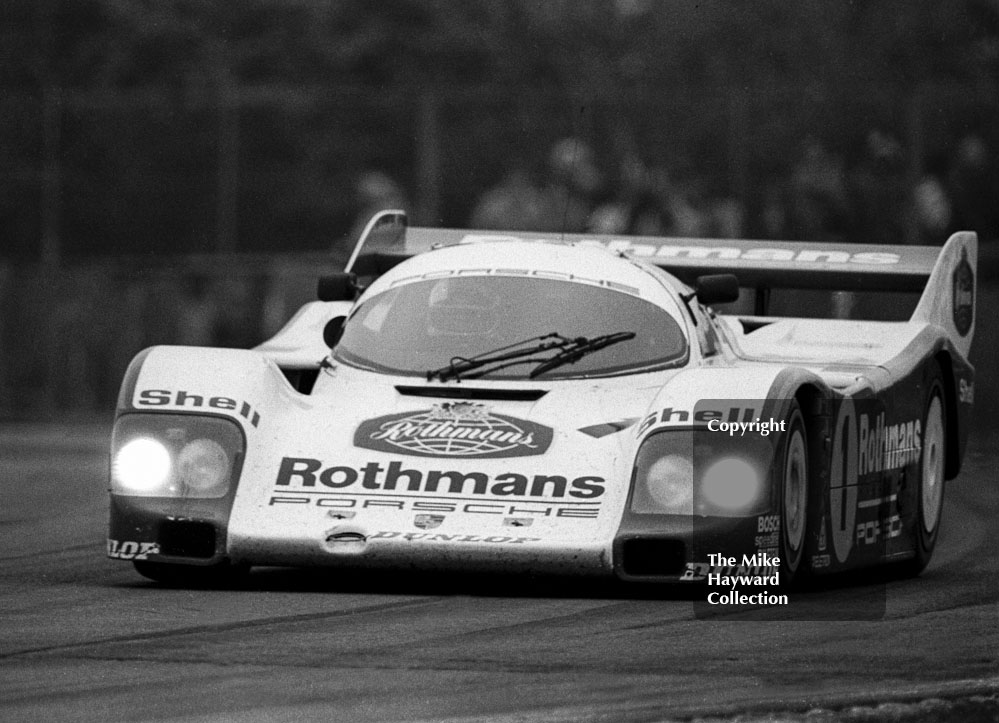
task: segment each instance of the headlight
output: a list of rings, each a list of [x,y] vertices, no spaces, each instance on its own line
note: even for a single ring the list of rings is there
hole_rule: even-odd
[[[133,414],[121,417],[116,424],[112,444],[111,483],[112,492],[119,495],[153,497],[200,498],[220,498],[226,495],[232,483],[234,464],[244,448],[242,432],[235,423],[227,419],[166,414]]]
[[[769,468],[772,451],[770,440],[763,438],[730,439],[714,432],[698,430],[675,430],[653,434],[643,442],[636,459],[630,510],[637,514],[656,514],[741,517],[758,513],[768,506],[765,471]]]
[[[170,453],[166,446],[153,438],[137,437],[122,445],[112,459],[112,480],[123,494],[150,495],[162,494],[170,480],[172,465]]]
[[[691,444],[689,435],[667,433],[650,437],[643,445],[639,452],[630,509],[637,514],[665,514],[690,515],[693,511],[693,466],[690,452]]]
[[[732,457],[721,459],[708,465],[701,480],[701,490],[705,500],[711,506],[734,512],[751,508],[758,499],[761,488],[760,476],[755,467],[743,459]]]
[[[218,496],[211,493],[226,484],[231,467],[231,462],[228,455],[218,442],[208,439],[195,439],[184,446],[178,455],[177,462],[177,476],[180,483],[200,496]]]

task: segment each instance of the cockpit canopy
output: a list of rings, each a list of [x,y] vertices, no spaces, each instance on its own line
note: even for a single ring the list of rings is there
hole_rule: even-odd
[[[688,345],[683,329],[664,309],[629,292],[584,282],[492,273],[486,275],[464,274],[435,279],[419,279],[400,283],[362,302],[350,315],[334,356],[343,363],[385,373],[426,376],[429,370],[449,365],[455,358],[466,359],[525,341],[555,333],[569,338],[584,337],[591,338],[618,332],[635,332],[635,337],[594,352],[547,372],[538,379],[577,378],[583,376],[606,376],[683,365],[688,355]],[[512,365],[481,375],[488,379],[527,379],[532,369],[554,352],[549,350]]]

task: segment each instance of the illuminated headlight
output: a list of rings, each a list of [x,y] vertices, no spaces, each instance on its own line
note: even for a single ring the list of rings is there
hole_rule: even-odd
[[[151,497],[208,498],[223,498],[230,489],[236,456],[241,454],[244,444],[242,434],[237,425],[230,420],[179,415],[149,415],[135,414],[121,417],[116,424],[112,445],[111,480],[112,492],[119,495]]]
[[[737,458],[724,458],[710,464],[706,469],[701,480],[701,491],[705,501],[710,506],[733,512],[751,509],[757,501],[761,490],[761,480],[757,469],[747,461]]]
[[[118,491],[124,494],[151,495],[164,494],[171,477],[172,463],[170,452],[165,445],[155,439],[140,437],[127,442],[119,449],[112,460],[112,479]]]

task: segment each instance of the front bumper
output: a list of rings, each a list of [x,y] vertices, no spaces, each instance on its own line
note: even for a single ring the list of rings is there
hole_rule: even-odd
[[[431,530],[425,532],[369,531],[346,526],[336,527],[312,538],[254,538],[230,539],[230,557],[235,562],[259,565],[310,567],[332,567],[346,569],[391,569],[436,572],[482,572],[601,576],[611,575],[610,548],[607,544],[554,545],[530,536],[530,531],[513,530],[505,534],[455,534]]]
[[[736,560],[739,566],[758,553],[776,554],[779,543],[778,519],[771,514],[747,518],[693,518],[682,516],[631,517],[611,541],[566,544],[532,537],[530,528],[467,534],[436,530],[405,532],[367,529],[349,524],[336,524],[310,534],[235,536],[228,533],[226,511],[206,501],[202,509],[192,508],[190,500],[172,510],[169,501],[112,496],[109,556],[124,559],[207,566],[226,561],[248,565],[469,573],[484,572],[586,576],[614,576],[624,581],[670,583],[701,582],[712,569],[712,554]]]

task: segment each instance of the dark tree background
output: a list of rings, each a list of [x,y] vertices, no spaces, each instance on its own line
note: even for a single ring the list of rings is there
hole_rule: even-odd
[[[398,180],[419,223],[463,225],[478,196],[499,179],[513,158],[536,164],[560,136],[584,137],[606,166],[630,152],[754,209],[762,180],[791,173],[803,142],[812,137],[847,159],[873,127],[898,137],[906,154],[905,180],[913,186],[933,159],[952,155],[962,135],[977,133],[992,148],[999,147],[995,106],[999,92],[999,1],[867,0],[860,2],[737,0],[388,0],[5,0],[0,26],[0,254],[12,260],[59,260],[91,255],[223,251],[325,250],[348,233],[361,204],[354,189],[359,175],[374,168]]]

